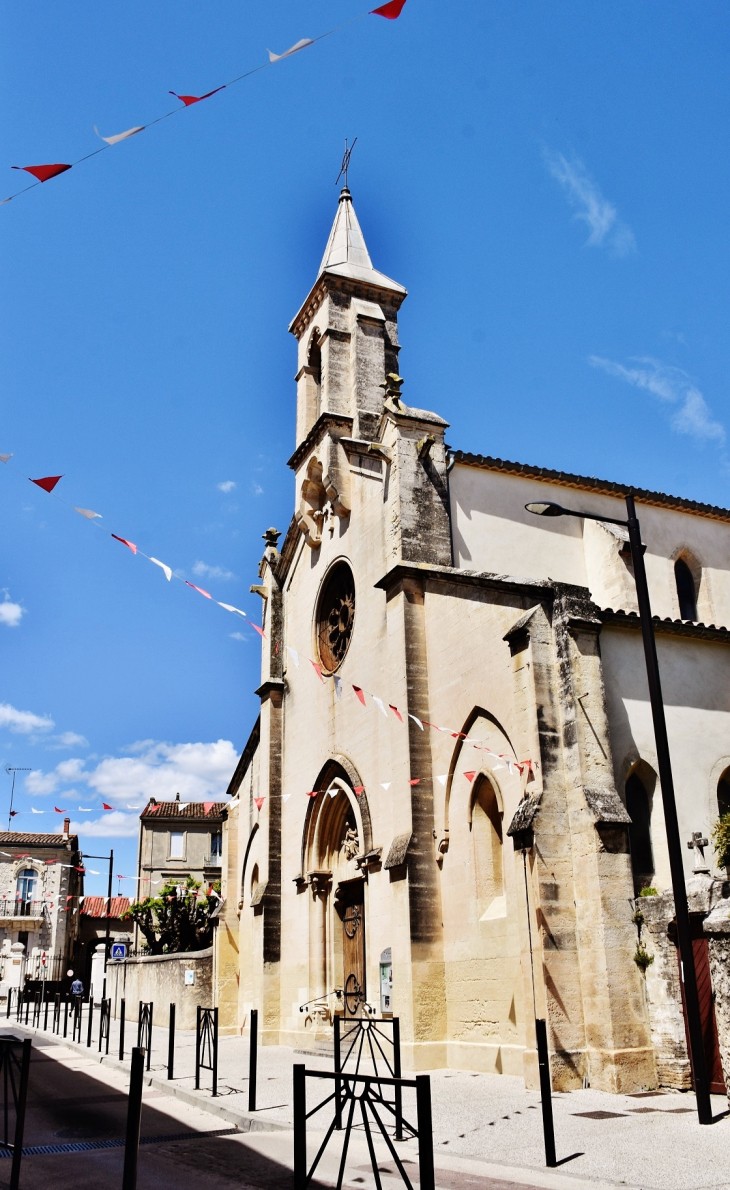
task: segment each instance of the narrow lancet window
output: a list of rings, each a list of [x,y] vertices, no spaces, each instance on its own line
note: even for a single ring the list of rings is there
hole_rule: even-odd
[[[694,577],[685,560],[679,557],[675,563],[674,569],[681,619],[685,620],[696,621],[697,617],[696,591]]]

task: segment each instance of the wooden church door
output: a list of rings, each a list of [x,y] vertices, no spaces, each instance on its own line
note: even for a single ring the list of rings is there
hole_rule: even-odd
[[[341,909],[343,934],[342,941],[344,984],[344,1016],[349,1017],[360,1016],[366,995],[365,972],[365,932],[364,887],[362,881],[357,881],[350,887],[345,886]]]

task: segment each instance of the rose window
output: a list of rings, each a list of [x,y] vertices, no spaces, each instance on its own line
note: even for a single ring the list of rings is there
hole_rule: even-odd
[[[324,670],[332,673],[341,665],[350,643],[354,624],[355,598],[354,578],[348,564],[340,563],[328,575],[320,598],[317,621],[318,645],[320,659]]]

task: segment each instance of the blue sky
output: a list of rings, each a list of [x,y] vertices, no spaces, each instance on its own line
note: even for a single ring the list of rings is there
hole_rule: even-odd
[[[358,136],[349,182],[374,265],[410,289],[400,320],[405,398],[449,419],[451,446],[628,482],[726,506],[730,505],[728,277],[728,8],[722,3],[570,3],[409,0],[398,22],[370,17],[3,206],[0,452],[13,452],[16,470],[2,469],[0,759],[35,770],[19,787],[17,829],[54,829],[54,805],[71,810],[89,852],[115,847],[117,873],[134,872],[136,811],[150,793],[202,798],[222,793],[257,712],[258,637],[246,625],[153,567],[21,478],[65,473],[57,494],[103,514],[102,524],[229,603],[259,613],[250,593],[267,525],[285,530],[292,514],[295,345],[286,328],[312,284],[336,206],[335,182],[345,137]],[[75,160],[113,134],[170,110],[169,90],[200,95],[305,37],[314,36],[364,11],[355,0],[127,4],[123,7],[77,4],[3,7],[1,189],[11,195],[26,177],[9,166]],[[2,772],[1,819],[11,785]],[[103,891],[102,877],[88,877],[87,892]]]

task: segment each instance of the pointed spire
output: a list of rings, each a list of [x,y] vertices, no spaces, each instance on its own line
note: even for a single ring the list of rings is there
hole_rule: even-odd
[[[338,208],[318,274],[320,276],[326,272],[392,290],[402,294],[406,293],[405,288],[378,271],[374,269],[352,202],[350,190],[345,186],[341,191]]]

